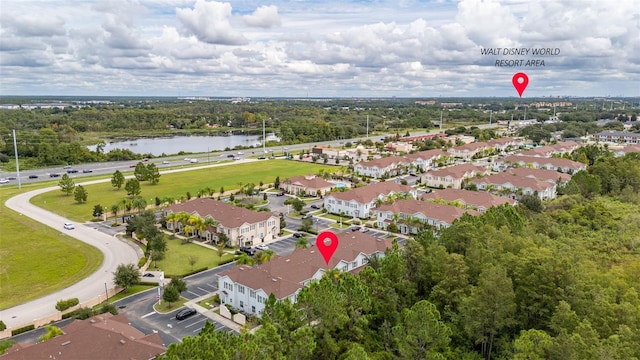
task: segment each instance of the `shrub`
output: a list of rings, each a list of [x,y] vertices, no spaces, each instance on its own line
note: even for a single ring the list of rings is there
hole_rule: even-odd
[[[15,329],[11,332],[12,336],[13,336],[24,333],[31,330],[35,329],[35,326],[32,324],[21,328]]]
[[[117,227],[121,225],[121,223],[119,222],[113,222],[111,225],[111,227]]]
[[[84,307],[73,311],[63,315],[61,319],[73,318],[81,320],[87,319],[93,316],[94,314],[93,309]]]
[[[142,268],[146,263],[147,262],[147,258],[146,257],[142,257],[142,259],[141,257],[138,263],[138,268]]]
[[[6,339],[7,340],[0,340],[0,355],[4,354],[5,352],[15,344],[15,341]]]
[[[223,260],[218,264],[219,266],[222,265],[232,262],[236,259],[232,258],[228,258],[230,259],[225,259]],[[239,255],[241,253],[238,251],[236,251],[237,254],[235,255]]]
[[[103,314],[108,312],[114,315],[118,315],[118,312],[116,306],[113,304],[104,302],[98,311],[99,314]]]
[[[55,307],[58,311],[63,311],[68,309],[74,306],[79,304],[79,299],[77,298],[70,298],[72,299],[62,300],[58,301]]]
[[[4,322],[1,319],[0,322],[0,331],[2,331],[6,330],[6,326]]]

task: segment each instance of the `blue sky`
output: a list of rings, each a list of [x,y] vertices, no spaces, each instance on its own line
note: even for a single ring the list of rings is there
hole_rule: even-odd
[[[299,0],[262,1],[120,0],[89,1],[69,0],[2,0],[0,6],[0,95],[250,96],[351,97],[517,96],[510,82],[514,73],[522,71],[529,75],[529,85],[524,96],[640,96],[640,11],[636,0],[620,0],[613,6],[605,1],[588,0],[548,1],[501,0],[420,1],[416,0],[376,1],[354,0],[307,1]],[[479,49],[490,48],[559,48],[561,55],[544,57],[482,56]],[[495,60],[545,59],[545,67],[494,67]]]

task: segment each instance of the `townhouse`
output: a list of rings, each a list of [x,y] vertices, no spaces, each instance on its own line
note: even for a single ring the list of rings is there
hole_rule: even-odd
[[[273,241],[280,231],[280,224],[279,217],[270,212],[259,212],[232,205],[221,201],[208,198],[198,198],[183,203],[171,205],[165,209],[164,213],[166,217],[170,218],[170,214],[184,212],[192,215],[196,215],[204,219],[210,218],[214,221],[214,225],[208,226],[203,230],[195,229],[198,236],[212,242],[218,242],[218,234],[224,233],[228,239],[227,246],[252,246]],[[167,220],[167,229],[180,231],[185,226],[178,220],[171,221]]]
[[[515,176],[522,177],[526,177],[540,180],[558,184],[566,184],[573,177],[569,174],[556,171],[552,170],[541,169],[525,168],[512,168],[505,171],[507,174],[511,174]]]
[[[586,170],[587,166],[586,164],[563,158],[545,158],[533,156],[511,155],[495,161],[493,167],[494,171],[504,171],[508,168],[514,166],[525,167],[537,169],[544,169],[558,171],[571,174],[575,173],[581,170]]]
[[[403,172],[408,166],[408,160],[402,156],[390,156],[368,161],[360,162],[354,166],[354,170],[358,175],[374,178],[390,177],[395,176]]]
[[[368,218],[371,214],[371,210],[375,208],[377,203],[385,200],[391,196],[397,195],[406,196],[413,198],[417,198],[417,190],[409,186],[399,184],[392,182],[381,182],[369,185],[349,190],[345,192],[336,192],[328,194],[324,200],[324,207],[329,213],[338,214],[344,213],[344,215],[364,219]]]
[[[486,168],[469,163],[467,164],[456,165],[436,170],[428,171],[421,176],[421,183],[427,186],[435,188],[451,188],[458,189],[462,188],[463,182],[468,179],[478,176],[488,175],[491,172]]]
[[[440,189],[421,195],[423,200],[439,202],[440,201],[447,203],[445,204],[461,207],[465,209],[471,209],[476,210],[480,213],[486,212],[489,208],[505,204],[516,205],[517,201],[514,199],[504,197],[500,197],[487,192],[483,192],[460,189]]]
[[[503,137],[505,138],[500,138],[489,140],[487,143],[489,147],[493,148],[498,151],[503,152],[512,149],[518,148],[525,145],[525,140],[508,137]]]
[[[439,149],[433,149],[409,154],[405,156],[409,163],[409,168],[421,169],[424,171],[431,168],[436,166],[436,163],[444,159],[449,158],[449,154]]]
[[[480,178],[470,180],[477,186],[478,190],[482,190],[508,196],[516,199],[521,195],[532,195],[537,194],[538,197],[543,200],[556,198],[557,185],[553,183],[528,177],[522,177],[507,173],[499,173]]]
[[[305,176],[295,176],[285,180],[282,182],[281,186],[286,192],[297,195],[303,194],[313,196],[323,196],[329,192],[335,187],[335,184],[329,182],[315,175],[307,175]]]
[[[600,142],[612,142],[617,143],[636,144],[640,144],[640,133],[636,133],[619,131],[604,131],[592,135],[592,140]]]
[[[377,227],[381,229],[386,229],[391,223],[395,223],[400,233],[405,234],[416,234],[425,225],[430,226],[435,229],[440,229],[448,227],[457,219],[465,213],[476,215],[479,213],[474,210],[464,209],[449,205],[412,199],[398,200],[391,204],[383,204],[373,211],[376,218]]]
[[[625,156],[626,154],[636,152],[640,152],[640,144],[635,144],[633,145],[628,145],[615,151],[614,152],[614,156],[617,157]]]
[[[311,282],[319,279],[329,270],[335,269],[344,272],[356,272],[368,263],[368,259],[372,257],[383,257],[386,250],[393,245],[390,239],[379,239],[361,232],[344,232],[337,234],[339,245],[327,265],[315,246],[304,249],[297,249],[290,255],[281,257],[276,256],[266,263],[253,267],[245,265],[240,265],[219,274],[218,281],[219,294],[221,303],[234,308],[246,314],[260,316],[263,311],[268,298],[272,294],[279,300],[288,299],[293,302],[297,302],[297,296],[300,290]]]
[[[476,142],[472,143],[450,148],[446,151],[456,158],[461,158],[468,161],[472,159],[476,155],[484,151],[490,151],[491,147],[488,143],[484,142]]]
[[[566,153],[570,153],[582,146],[580,143],[573,141],[563,141],[552,145],[548,145],[531,149],[517,154],[517,155],[522,156],[546,157],[550,157],[555,154],[562,155]]]

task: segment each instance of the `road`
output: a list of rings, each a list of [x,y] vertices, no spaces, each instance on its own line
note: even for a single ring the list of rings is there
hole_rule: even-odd
[[[75,230],[63,230],[63,223],[72,221],[31,204],[30,199],[34,196],[50,191],[58,190],[59,186],[52,186],[19,194],[7,200],[5,204],[8,208],[48,226],[61,231],[62,236],[71,236],[96,248],[104,254],[104,259],[99,269],[88,277],[66,288],[43,297],[11,308],[0,310],[0,317],[8,328],[20,326],[55,313],[55,305],[60,299],[77,298],[82,302],[89,300],[105,293],[105,283],[109,288],[113,287],[113,274],[119,264],[126,263],[137,264],[138,260],[142,255],[138,248],[94,228],[77,223]],[[193,170],[227,165],[229,164],[259,161],[254,159],[246,159],[241,161],[162,171],[168,173]],[[111,181],[108,178],[80,183],[82,185],[87,185]]]

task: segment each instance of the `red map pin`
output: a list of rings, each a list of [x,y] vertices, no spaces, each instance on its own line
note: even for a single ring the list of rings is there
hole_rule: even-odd
[[[512,83],[521,98],[528,84],[528,76],[524,73],[520,72],[515,74],[514,75],[512,79]]]
[[[326,231],[321,233],[317,236],[316,245],[318,249],[322,255],[327,265],[338,246],[338,239],[337,235],[328,231]]]

